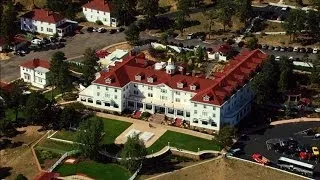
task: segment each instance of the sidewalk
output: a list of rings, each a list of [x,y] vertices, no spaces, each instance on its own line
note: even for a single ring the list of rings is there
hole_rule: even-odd
[[[198,137],[205,139],[211,140],[215,137],[214,136],[207,134],[202,133],[195,131],[190,130],[176,127],[163,125],[159,124],[151,123],[153,126],[157,128],[158,127],[164,128],[168,130],[173,131],[190,135]],[[139,123],[148,126],[150,122],[145,121],[131,118],[119,116],[109,114],[98,112],[96,112],[96,116],[106,118],[118,120],[133,123]]]
[[[320,122],[320,118],[311,118],[301,117],[303,118],[299,118],[293,119],[283,120],[271,122],[270,126],[271,125],[277,125],[291,123],[307,122],[318,122],[316,121]]]

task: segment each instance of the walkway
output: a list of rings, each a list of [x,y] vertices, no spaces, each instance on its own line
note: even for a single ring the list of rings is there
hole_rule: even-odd
[[[156,128],[160,128],[161,127],[171,131],[173,131],[190,135],[198,137],[205,139],[211,140],[215,137],[211,135],[198,132],[187,129],[180,128],[176,127],[152,123],[152,126]],[[144,121],[131,118],[109,114],[98,112],[97,111],[96,116],[106,118],[118,120],[133,123],[140,123],[149,126],[149,122]]]
[[[304,117],[300,118],[292,119],[285,120],[275,121],[270,123],[270,125],[277,125],[291,123],[307,122],[312,122],[319,121],[320,123],[320,118],[311,118]]]

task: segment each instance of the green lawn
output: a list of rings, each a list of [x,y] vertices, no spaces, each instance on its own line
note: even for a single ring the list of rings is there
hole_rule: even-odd
[[[101,118],[99,118],[103,120],[104,126],[104,130],[105,134],[102,141],[103,144],[113,144],[116,138],[132,124],[130,123],[116,120]],[[60,131],[53,136],[54,138],[58,138],[67,140],[76,141],[76,134],[75,132],[65,131]],[[93,117],[88,120],[95,120],[100,117]]]
[[[55,89],[51,90],[53,91],[49,91],[45,93],[44,94],[45,98],[49,100],[51,100],[52,96],[52,92],[53,93],[53,97],[54,97],[60,94],[60,92],[57,88]]]
[[[15,113],[14,109],[6,109],[5,112],[5,118],[6,120],[15,121]],[[25,119],[25,116],[23,111],[19,110],[18,113],[18,119]]]
[[[131,175],[129,171],[122,167],[116,164],[105,164],[94,162],[81,162],[77,164],[64,164],[56,168],[55,171],[59,172],[61,176],[65,176],[72,175],[79,173],[84,174],[92,178],[97,179],[108,179],[123,180],[127,180]]]
[[[77,149],[77,145],[70,144],[61,142],[54,141],[49,139],[45,139],[45,140],[39,143],[36,147],[38,149],[46,150],[51,151],[55,153],[63,154],[63,153]]]
[[[201,151],[202,150],[220,150],[220,147],[217,145],[211,140],[204,139],[197,137],[185,134],[175,132],[171,131],[166,131],[156,142],[147,149],[149,153],[153,152],[157,152],[164,148],[164,147],[168,145],[168,142],[170,142],[170,146],[183,149],[192,151],[197,152],[199,147]]]

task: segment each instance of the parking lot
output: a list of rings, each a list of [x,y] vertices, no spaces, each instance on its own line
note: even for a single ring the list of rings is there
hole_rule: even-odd
[[[295,133],[314,127],[320,126],[319,122],[299,122],[301,123],[296,123],[279,125],[275,126],[265,129],[257,131],[248,135],[248,137],[246,140],[242,140],[235,144],[233,148],[239,148],[243,149],[243,153],[238,156],[238,157],[249,160],[252,160],[251,156],[255,153],[258,153],[267,158],[272,162],[276,163],[280,156],[286,157],[300,161],[306,162],[306,163],[315,165],[315,173],[318,179],[320,176],[320,163],[316,164],[316,160],[301,160],[294,155],[289,155],[278,153],[273,150],[268,150],[266,145],[266,141],[270,139],[287,139],[291,137],[296,140],[301,144],[313,146],[320,146],[320,140],[314,140],[313,137],[308,137],[301,135]]]
[[[114,34],[93,32],[93,33],[84,32],[84,34],[76,34],[75,36],[66,38],[65,47],[61,48],[62,49],[49,50],[38,52],[31,52],[24,56],[17,56],[13,55],[9,60],[0,61],[0,79],[3,81],[11,81],[19,77],[20,75],[19,69],[19,65],[23,63],[24,61],[29,60],[35,58],[45,59],[50,60],[51,57],[55,52],[60,51],[64,52],[67,58],[80,56],[84,53],[85,49],[90,48],[99,49],[112,44],[120,42],[125,41],[125,37],[124,33],[116,33]]]

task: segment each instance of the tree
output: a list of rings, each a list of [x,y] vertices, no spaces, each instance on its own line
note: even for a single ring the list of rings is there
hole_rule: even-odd
[[[236,0],[235,4],[237,5],[237,13],[240,18],[240,19],[242,22],[246,22],[251,16],[252,18],[253,13],[252,6],[252,0]]]
[[[51,0],[47,1],[46,5],[48,9],[54,12],[58,12],[61,13],[65,11],[67,5],[65,0]]]
[[[218,133],[213,140],[214,140],[215,144],[216,142],[220,147],[224,147],[232,145],[233,141],[233,137],[234,138],[236,134],[236,130],[232,127],[228,125],[223,127],[222,127]]]
[[[98,62],[97,62],[99,59],[96,54],[95,50],[91,49],[92,48],[87,48],[85,51],[84,55],[83,70],[83,74],[82,76],[84,80],[86,86],[88,86],[95,78],[95,74],[97,71]]]
[[[169,38],[168,32],[164,32],[163,34],[162,32],[160,39],[160,43],[165,45],[168,44],[168,36]]]
[[[306,30],[309,30],[309,32],[314,39],[318,41],[320,40],[320,30],[319,25],[320,27],[320,22],[318,20],[320,17],[320,13],[315,11],[310,10],[306,15]]]
[[[133,45],[137,45],[139,42],[140,29],[133,23],[132,23],[125,32],[127,42],[128,40],[129,42],[129,43]]]
[[[215,23],[213,22],[217,19],[217,15],[215,10],[208,10],[210,11],[205,11],[204,14],[208,21],[209,21],[207,25],[208,29],[208,33],[209,37],[208,36],[209,40],[211,35],[212,30],[212,26],[213,27]]]
[[[100,145],[101,140],[103,131],[103,123],[101,119],[97,118],[93,120],[85,120],[80,123],[79,129],[77,135],[77,141],[82,145],[79,145],[79,148],[83,156],[93,159],[96,159]]]
[[[48,100],[44,97],[44,95],[38,92],[32,92],[29,96],[27,100],[26,105],[24,110],[26,118],[29,122],[40,123],[48,123],[45,121],[43,121],[44,115],[45,115],[44,112],[45,109],[48,104]],[[42,121],[44,122],[41,122]]]
[[[9,107],[13,108],[15,113],[15,120],[19,119],[18,118],[18,113],[20,109],[24,106],[25,102],[25,97],[24,92],[27,91],[28,88],[26,83],[21,79],[17,80],[12,83],[12,90],[8,96],[8,100],[6,102],[8,106]]]
[[[247,42],[248,44],[247,43],[248,48],[252,49],[256,49],[258,44],[258,39],[255,37],[250,37]]]
[[[1,7],[2,15],[0,25],[1,23],[0,30],[0,37],[4,39],[4,44],[8,45],[15,34],[15,28],[16,30],[15,23],[17,14],[15,11],[13,2],[10,0],[8,1],[6,1]]]
[[[198,63],[202,63],[207,60],[208,60],[208,56],[205,48],[199,46],[199,47],[196,48],[195,53],[196,58],[197,62]]]
[[[72,124],[75,124],[76,118],[76,110],[71,106],[66,106],[62,111],[60,115],[59,122],[59,128],[64,128],[71,127]]]
[[[113,10],[114,18],[115,16],[120,24],[124,24],[125,26],[131,23],[135,20],[135,16],[137,3],[137,0],[115,0],[113,1],[114,7],[114,12]]]
[[[155,17],[158,13],[159,7],[159,0],[138,0],[138,5],[142,10],[145,15],[146,15],[146,19],[149,24],[150,24],[151,21],[155,19]]]
[[[121,164],[123,164],[129,171],[133,172],[136,171],[147,154],[147,151],[143,141],[139,139],[139,135],[135,135],[131,137],[130,136],[128,137],[123,149],[121,153],[121,159],[122,157]]]
[[[233,0],[218,0],[217,4],[217,8],[216,13],[218,18],[216,19],[223,25],[223,29],[225,32],[227,26],[231,27],[232,25],[232,17],[235,13],[235,8],[234,10],[235,5]]]
[[[311,83],[318,84],[320,79],[320,55],[317,55],[317,58],[313,61],[312,65],[313,63],[312,71],[311,69],[310,79]]]
[[[311,0],[309,1],[313,7],[319,11],[320,11],[320,0]]]
[[[189,9],[191,5],[192,0],[178,0],[177,5],[176,22],[176,26],[178,30],[180,30],[181,35],[183,35],[183,29],[185,28],[186,18],[187,17],[189,17],[190,13],[190,9]]]
[[[293,41],[295,41],[295,37],[300,33],[301,33],[301,31],[305,29],[306,15],[305,11],[298,9],[292,9],[291,11],[290,9],[289,15],[285,20],[284,25],[284,29],[285,27],[286,32],[290,37],[290,42],[292,38],[293,36]]]
[[[63,52],[59,51],[55,53],[54,53],[51,59],[50,66],[49,80],[51,83],[51,85],[57,87],[60,92],[64,92],[70,89],[70,74],[67,63],[65,61],[64,63],[65,56]],[[50,97],[53,98],[50,100],[53,100],[54,97]]]
[[[14,179],[17,180],[29,180],[22,174],[18,174],[16,178]]]

